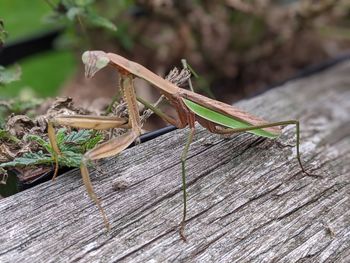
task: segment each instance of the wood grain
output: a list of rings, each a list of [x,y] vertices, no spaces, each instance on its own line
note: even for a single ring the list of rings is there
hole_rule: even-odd
[[[326,71],[304,79],[293,81],[253,99],[240,102],[237,106],[271,121],[297,119],[301,121],[301,146],[302,158],[307,169],[322,176],[322,178],[306,177],[300,171],[295,155],[295,149],[281,145],[295,143],[294,127],[286,127],[277,142],[247,134],[240,134],[228,138],[211,134],[199,127],[189,153],[187,164],[187,175],[189,196],[187,233],[188,243],[181,242],[177,230],[177,225],[181,219],[182,204],[180,156],[186,140],[187,129],[179,130],[125,151],[117,157],[102,161],[100,167],[107,174],[99,174],[92,168],[92,182],[111,222],[111,231],[107,233],[97,208],[88,197],[77,169],[60,177],[54,182],[48,182],[11,197],[0,200],[0,262],[223,262],[350,262],[350,62],[345,62]]]

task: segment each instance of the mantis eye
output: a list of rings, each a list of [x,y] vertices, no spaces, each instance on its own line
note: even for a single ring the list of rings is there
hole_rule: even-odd
[[[82,60],[85,65],[85,76],[89,78],[93,77],[99,70],[105,67],[109,64],[110,60],[109,59],[104,52],[100,51],[85,51],[82,56]]]
[[[84,64],[88,64],[89,58],[91,56],[90,52],[91,54],[91,51],[85,51],[82,56],[82,60]]]
[[[109,61],[110,61],[108,57],[98,57],[98,58],[96,62],[96,67],[100,69],[101,69],[106,66],[108,65]]]

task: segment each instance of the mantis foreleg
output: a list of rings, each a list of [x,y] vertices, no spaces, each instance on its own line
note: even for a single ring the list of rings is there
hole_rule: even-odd
[[[57,116],[49,121],[48,126],[48,135],[53,151],[53,156],[55,164],[55,169],[54,173],[53,180],[56,178],[58,170],[58,155],[61,155],[61,153],[57,143],[55,134],[54,125],[64,125],[76,128],[93,129],[97,130],[101,130],[113,128],[128,128],[128,120],[123,118],[100,116],[76,115],[72,115],[70,116]]]
[[[121,75],[121,86],[127,104],[129,115],[129,124],[131,127],[131,131],[128,132],[119,137],[114,138],[96,147],[85,154],[82,160],[81,165],[81,171],[84,183],[88,190],[89,195],[95,202],[99,208],[103,216],[106,227],[109,228],[108,220],[100,203],[96,195],[93,191],[87,167],[89,161],[103,158],[113,156],[119,153],[125,149],[136,139],[140,136],[141,132],[141,125],[135,93],[133,84],[133,80],[131,75],[127,74],[128,75]]]
[[[54,157],[56,165],[54,177],[56,176],[58,167],[58,155],[61,154],[57,143],[53,125],[56,124],[66,125],[77,128],[98,129],[106,129],[119,127],[128,128],[132,130],[118,137],[101,144],[84,154],[80,167],[83,181],[89,195],[96,204],[102,215],[105,224],[108,230],[109,229],[109,225],[107,217],[102,207],[98,198],[93,189],[87,167],[90,161],[112,156],[113,156],[119,153],[129,146],[132,142],[140,136],[141,132],[141,124],[137,104],[136,97],[133,85],[133,80],[131,75],[127,74],[125,75],[121,75],[121,83],[129,114],[129,119],[103,116],[96,117],[92,116],[58,116],[50,121],[48,127],[48,132],[51,145],[52,145]]]

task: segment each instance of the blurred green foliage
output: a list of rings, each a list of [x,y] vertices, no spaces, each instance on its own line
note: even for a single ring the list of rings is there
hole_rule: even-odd
[[[55,96],[59,88],[67,78],[68,76],[72,74],[76,64],[73,55],[70,51],[59,50],[45,53],[19,61],[22,71],[22,76],[20,81],[9,83],[4,87],[0,87],[0,99],[11,97],[18,97],[24,89],[26,91],[31,90],[26,94],[33,94],[38,97]],[[43,22],[43,17],[51,10],[49,5],[43,1],[38,1],[6,0],[2,0],[0,13],[0,17],[3,21],[8,35],[6,42],[10,44],[13,41],[28,37],[42,31],[52,29],[55,25]],[[15,66],[8,67],[12,71]]]
[[[219,99],[226,99],[222,91],[224,89],[233,93],[254,94],[256,87],[280,81],[291,74],[295,68],[300,68],[310,63],[316,63],[328,55],[327,40],[323,40],[319,33],[324,25],[336,24],[348,17],[349,7],[345,0],[333,1],[326,0],[274,1],[245,0],[195,1],[155,0],[146,1],[128,0],[46,0],[30,2],[19,0],[2,0],[0,16],[4,21],[11,40],[54,26],[65,26],[66,30],[59,40],[60,47],[68,47],[69,51],[44,54],[20,63],[23,68],[23,77],[21,82],[13,83],[5,89],[0,89],[0,98],[4,96],[18,96],[23,88],[31,88],[38,97],[51,96],[56,95],[57,89],[72,71],[76,64],[73,58],[72,50],[80,52],[87,49],[100,49],[118,53],[132,60],[136,60],[152,70],[166,72],[184,57],[204,76],[198,83],[197,87],[206,90],[210,87],[215,90]],[[346,31],[342,31],[342,35],[346,35]]]
[[[98,14],[93,7],[94,0],[61,0],[54,4],[54,3],[48,0],[47,1],[52,8],[52,13],[46,19],[57,23],[57,20],[61,20],[66,18],[71,21],[76,22],[74,21],[78,21],[81,23],[87,23],[95,27],[101,27],[109,30],[116,31],[117,28],[110,20],[103,16],[98,15]]]
[[[21,73],[21,69],[18,65],[10,69],[6,69],[6,68],[0,65],[0,86],[8,85],[9,84],[14,81],[18,81],[20,79]]]
[[[18,66],[12,69],[7,69],[4,67],[0,65],[0,86],[3,86],[12,82],[20,79],[21,71],[20,67]],[[7,33],[4,28],[4,24],[2,20],[0,20],[0,48],[3,47],[4,44],[7,37]]]
[[[67,78],[69,76],[73,73],[75,65],[74,56],[68,51],[52,51],[31,57],[20,62],[22,70],[22,76],[20,81],[13,82],[0,89],[0,97],[9,97],[14,96],[19,97],[27,97],[31,95],[38,97],[56,96],[59,88]]]
[[[21,38],[26,37],[36,32],[52,28],[52,26],[46,23],[42,23],[42,19],[43,15],[50,11],[50,7],[43,1],[34,1],[12,0],[2,0],[1,3],[0,16],[3,21],[5,25],[6,30],[8,33],[8,37],[7,41],[12,41]]]

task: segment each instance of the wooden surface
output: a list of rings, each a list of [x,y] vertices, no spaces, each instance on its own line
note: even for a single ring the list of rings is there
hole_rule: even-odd
[[[177,230],[177,225],[181,218],[182,206],[180,155],[186,139],[187,129],[171,133],[123,152],[120,156],[103,161],[101,165],[106,174],[98,174],[92,169],[93,184],[111,222],[111,232],[106,232],[99,211],[86,194],[78,169],[64,175],[55,182],[48,182],[11,197],[0,200],[0,262],[331,262],[350,262],[350,62],[345,62],[328,70],[304,79],[293,81],[253,99],[241,102],[237,105],[271,121],[291,119],[301,119],[302,158],[308,170],[323,176],[323,178],[306,177],[301,173],[295,157],[295,149],[247,134],[241,134],[224,138],[199,128],[190,150],[187,163],[189,199],[187,233],[188,243],[181,242]],[[294,127],[286,127],[278,142],[285,144],[294,144]],[[127,188],[120,190],[116,189],[126,184]]]

